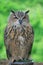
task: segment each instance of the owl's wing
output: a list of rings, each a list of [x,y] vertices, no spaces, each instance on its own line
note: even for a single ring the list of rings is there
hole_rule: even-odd
[[[29,53],[28,53],[30,56],[32,49],[34,38],[34,34],[33,27],[31,27],[32,29],[30,30],[32,30],[28,36],[29,36],[29,37],[28,41],[30,45],[29,49]]]
[[[7,58],[10,59],[11,55],[12,56],[9,50],[10,49],[6,49]]]
[[[9,48],[11,39],[9,42],[10,37],[9,39],[9,36],[11,29],[8,29],[7,25],[4,32],[4,41],[6,49],[7,56],[8,60],[11,56],[10,49]]]
[[[10,41],[11,41],[12,38],[13,40],[14,36],[14,32],[13,27],[10,27],[6,26],[4,33],[4,41],[6,46],[8,46]]]

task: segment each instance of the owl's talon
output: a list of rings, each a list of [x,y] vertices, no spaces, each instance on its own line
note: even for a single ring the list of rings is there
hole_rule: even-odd
[[[24,59],[19,56],[19,60],[23,60]]]

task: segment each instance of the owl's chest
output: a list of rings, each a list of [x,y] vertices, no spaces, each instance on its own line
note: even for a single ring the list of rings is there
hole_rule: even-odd
[[[10,44],[10,48],[13,49],[13,51],[16,47],[17,51],[19,49],[23,49],[27,48],[28,44],[27,45],[28,42],[31,30],[32,29],[30,29],[27,27],[21,27],[19,28],[14,29],[13,27],[9,34]],[[13,48],[11,48],[11,47],[12,47]]]
[[[15,28],[13,26],[9,34],[9,38],[13,40],[13,39],[17,41],[18,40],[22,41],[21,40],[23,41],[26,40],[26,39],[29,35],[31,30],[29,28],[25,27],[19,27]]]
[[[30,36],[28,36],[29,34],[27,30],[28,29],[21,27],[23,28],[17,29],[16,30],[15,38],[14,39],[17,44],[18,44],[19,41],[19,45],[24,46],[25,46],[27,42],[27,38]]]

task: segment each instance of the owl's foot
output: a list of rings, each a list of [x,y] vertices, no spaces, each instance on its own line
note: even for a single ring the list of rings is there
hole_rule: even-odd
[[[23,61],[32,61],[32,59],[30,58],[23,58]]]
[[[11,65],[15,62],[17,61],[15,59],[12,63],[12,61],[9,61],[8,65]]]
[[[23,59],[23,58],[19,56],[18,59],[19,57],[18,61],[22,61]]]

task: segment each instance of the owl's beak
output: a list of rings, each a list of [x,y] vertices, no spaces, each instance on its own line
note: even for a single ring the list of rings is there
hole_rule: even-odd
[[[19,20],[19,23],[22,24],[22,20]]]

